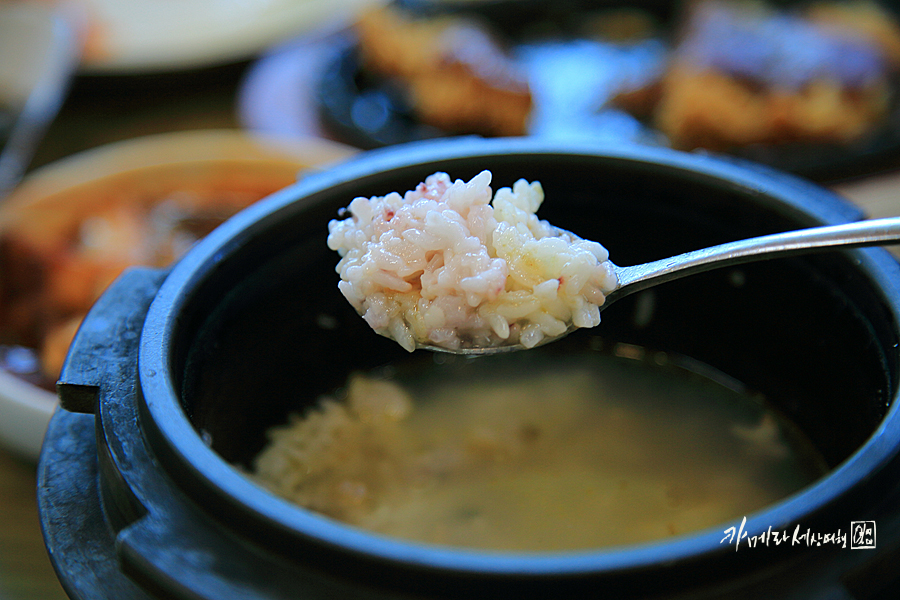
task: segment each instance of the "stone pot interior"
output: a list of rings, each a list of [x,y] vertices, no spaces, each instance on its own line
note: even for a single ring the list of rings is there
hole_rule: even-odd
[[[669,167],[627,161],[570,156],[532,157],[499,156],[402,167],[351,181],[293,203],[249,232],[241,248],[216,267],[192,295],[174,338],[174,371],[185,410],[196,429],[211,441],[213,449],[228,461],[247,466],[265,442],[265,430],[342,384],[351,371],[432,358],[420,351],[410,356],[395,343],[374,334],[337,291],[336,254],[326,248],[327,222],[354,198],[410,189],[436,169],[445,170],[454,178],[469,178],[485,167],[493,170],[495,190],[521,177],[542,182],[547,198],[538,216],[606,245],[614,262],[625,266],[731,240],[819,224],[800,210],[711,178]],[[781,259],[708,273],[665,285],[621,301],[603,311],[600,327],[581,331],[542,350],[548,352],[620,341],[688,356],[720,370],[766,397],[806,433],[831,468],[862,446],[886,413],[896,375],[896,334],[877,287],[851,251]],[[638,317],[652,301],[652,318]]]

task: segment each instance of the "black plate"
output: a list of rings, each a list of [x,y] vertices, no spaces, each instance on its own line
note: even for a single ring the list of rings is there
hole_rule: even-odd
[[[550,3],[533,0],[460,0],[441,2],[434,0],[398,0],[397,6],[422,14],[442,12],[475,13],[513,43],[514,57],[526,67],[535,97],[535,108],[528,134],[558,138],[596,138],[665,145],[665,137],[623,111],[605,107],[603,89],[613,90],[621,80],[649,79],[661,68],[668,52],[677,3],[649,0],[628,5],[646,10],[659,26],[651,39],[621,43],[592,41],[577,36],[587,13],[623,4],[609,0],[566,0]],[[401,87],[361,70],[353,39],[333,55],[319,83],[316,99],[323,126],[340,140],[367,149],[450,134],[417,121]],[[900,164],[900,104],[896,101],[884,126],[853,144],[795,143],[746,147],[734,150],[732,154],[823,182],[831,182],[874,172]]]
[[[359,67],[357,47],[351,43],[338,51],[323,73],[316,97],[320,115],[324,126],[342,141],[364,149],[371,149],[406,142],[442,137],[448,134],[439,129],[419,122],[415,117],[402,89],[390,81],[371,76]]]

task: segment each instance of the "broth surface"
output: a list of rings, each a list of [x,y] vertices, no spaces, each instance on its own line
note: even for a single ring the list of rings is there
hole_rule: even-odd
[[[669,357],[659,352],[647,361],[608,355],[523,357],[535,351],[506,356],[471,358],[437,356],[438,363],[405,372],[355,374],[344,388],[284,426],[270,430],[270,443],[257,458],[254,477],[275,493],[308,508],[365,529],[395,537],[443,545],[514,551],[559,551],[634,544],[694,531],[737,519],[789,495],[825,473],[811,446],[761,401],[704,376],[665,364]]]

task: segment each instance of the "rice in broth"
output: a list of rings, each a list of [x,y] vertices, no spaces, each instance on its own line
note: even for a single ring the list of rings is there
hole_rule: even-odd
[[[410,352],[421,344],[448,349],[503,346],[519,343],[528,348],[565,334],[570,328],[593,327],[600,323],[600,307],[618,283],[605,247],[557,228],[535,216],[545,196],[540,183],[521,180],[492,194],[490,171],[483,171],[469,181],[453,180],[444,172],[434,173],[412,191],[352,200],[347,210],[350,217],[329,222],[328,246],[342,256],[336,269],[340,276],[339,290],[377,333],[393,339]]]

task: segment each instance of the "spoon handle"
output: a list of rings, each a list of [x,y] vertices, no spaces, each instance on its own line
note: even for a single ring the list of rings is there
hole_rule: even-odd
[[[900,217],[889,217],[829,226],[823,226],[757,237],[718,245],[643,264],[625,267],[615,266],[619,286],[609,296],[621,297],[664,282],[680,278],[688,275],[726,266],[763,260],[787,255],[807,253],[837,247],[853,247],[887,245],[900,242]]]

